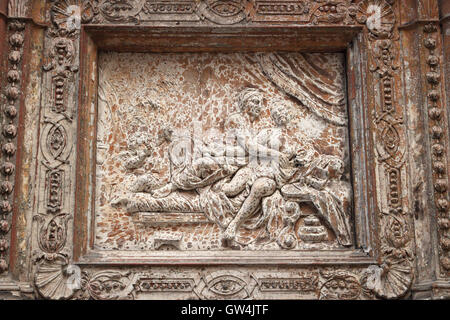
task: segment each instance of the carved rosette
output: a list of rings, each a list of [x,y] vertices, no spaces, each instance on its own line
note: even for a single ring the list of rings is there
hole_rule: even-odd
[[[449,197],[448,182],[449,180],[447,162],[448,147],[447,134],[445,133],[446,123],[445,111],[442,107],[441,94],[441,64],[438,46],[440,34],[437,32],[439,27],[438,24],[430,23],[423,27],[423,44],[427,51],[426,62],[427,71],[426,76],[428,122],[432,161],[432,171],[435,204],[437,209],[437,213],[439,240],[439,249],[440,263],[444,276],[450,274],[450,228],[449,205]]]
[[[85,300],[91,299],[96,300],[102,300],[133,299],[133,293],[135,282],[136,275],[129,271],[123,272],[111,270],[104,270],[106,271],[94,272],[82,271],[81,278],[80,289],[76,294],[75,298]]]
[[[17,125],[18,111],[20,103],[21,89],[21,69],[23,53],[24,37],[25,24],[18,20],[11,20],[8,24],[8,40],[9,46],[7,79],[7,84],[5,87],[5,94],[6,100],[3,106],[2,111],[4,115],[2,123],[2,154],[1,173],[0,194],[2,198],[0,206],[0,273],[7,271],[8,267],[7,259],[9,244],[9,235],[13,205],[14,176],[15,168],[15,161],[17,138]]]

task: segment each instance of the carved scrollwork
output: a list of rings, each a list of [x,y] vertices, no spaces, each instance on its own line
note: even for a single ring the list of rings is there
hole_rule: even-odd
[[[43,130],[41,143],[42,151],[45,161],[47,168],[55,168],[62,164],[66,162],[71,153],[73,149],[72,140],[70,133],[66,128],[67,124],[66,118],[60,118],[60,120],[54,121],[48,120]]]
[[[71,225],[67,222],[72,218],[71,214],[64,212],[63,208],[66,202],[64,185],[72,152],[72,119],[77,109],[71,105],[73,100],[74,76],[78,70],[77,45],[80,23],[89,21],[92,17],[93,12],[92,1],[52,1],[50,16],[52,24],[47,30],[46,35],[48,58],[43,67],[44,73],[44,86],[48,91],[44,93],[44,101],[42,112],[39,163],[41,175],[40,179],[43,191],[40,195],[38,212],[33,216],[36,226],[34,261],[35,267],[34,285],[39,296],[50,299],[69,299],[79,287],[77,282],[80,277],[79,268],[71,265],[67,247],[67,239],[70,234]]]

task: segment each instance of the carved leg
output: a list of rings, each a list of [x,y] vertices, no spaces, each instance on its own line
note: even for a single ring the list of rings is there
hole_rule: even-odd
[[[172,192],[176,191],[176,187],[171,183],[168,183],[167,185],[155,190],[152,192],[151,193],[154,198],[163,198],[169,196]]]
[[[240,225],[249,217],[253,214],[260,204],[262,198],[272,195],[276,189],[276,185],[275,181],[269,178],[264,177],[256,180],[252,186],[249,196],[247,197],[242,206],[232,221],[228,226],[223,235],[223,241],[225,245],[228,245],[235,237],[237,231]]]
[[[249,168],[243,168],[239,170],[238,170],[234,176],[231,181],[223,185],[222,190],[226,195],[230,197],[235,196],[241,192],[245,189],[246,184],[251,177],[253,171]]]

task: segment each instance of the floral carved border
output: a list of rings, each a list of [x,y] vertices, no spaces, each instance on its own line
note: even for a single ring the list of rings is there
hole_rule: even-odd
[[[397,64],[400,55],[395,9],[398,5],[392,0],[333,1],[329,0],[305,1],[301,3],[312,5],[307,11],[304,6],[302,13],[309,15],[301,22],[308,25],[365,25],[363,36],[367,51],[370,74],[368,76],[378,90],[379,99],[368,102],[369,110],[370,127],[374,148],[371,152],[376,156],[375,173],[378,190],[382,195],[377,205],[381,262],[366,269],[336,270],[331,272],[319,270],[315,279],[308,282],[313,288],[305,284],[302,276],[281,279],[259,277],[251,273],[236,275],[233,270],[225,274],[217,275],[204,274],[200,280],[176,279],[165,281],[142,270],[123,271],[111,269],[99,270],[84,266],[81,275],[81,283],[68,285],[78,270],[70,265],[72,244],[66,240],[72,238],[73,228],[72,220],[74,186],[70,184],[70,178],[74,176],[75,153],[72,146],[76,140],[76,125],[74,119],[77,112],[75,98],[78,81],[79,32],[76,27],[77,23],[100,23],[133,24],[146,22],[139,19],[141,11],[145,8],[145,1],[121,1],[121,7],[114,7],[119,2],[113,1],[51,1],[49,14],[52,26],[47,29],[46,50],[49,60],[44,67],[44,87],[48,91],[44,94],[42,105],[44,115],[41,120],[41,148],[39,159],[40,190],[38,211],[34,217],[35,225],[33,237],[34,260],[35,264],[34,281],[36,292],[39,297],[54,299],[116,299],[133,298],[136,293],[149,290],[166,291],[189,290],[199,299],[237,297],[242,294],[247,298],[253,297],[253,292],[268,290],[294,292],[313,290],[319,299],[399,298],[407,294],[414,279],[411,216],[406,199],[407,189],[405,130],[403,119],[405,107],[399,104],[395,93],[401,82]],[[255,10],[254,1],[246,1],[246,6],[236,6],[235,13],[228,21],[218,8],[213,10],[210,1],[205,1],[201,10],[209,10],[209,14],[203,14],[208,23],[223,24],[253,24],[247,13]],[[69,6],[78,6],[80,15],[71,20]],[[243,288],[230,295],[230,290],[237,286]],[[381,17],[381,21],[375,21],[374,15]],[[235,5],[244,1],[232,1]],[[160,1],[166,6],[168,1]]]

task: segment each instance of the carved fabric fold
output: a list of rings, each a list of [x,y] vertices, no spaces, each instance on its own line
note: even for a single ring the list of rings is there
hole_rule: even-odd
[[[280,53],[261,53],[259,56],[259,63],[262,70],[266,77],[290,96],[297,100],[317,116],[331,123],[341,126],[347,125],[347,118],[345,92],[345,86],[343,82],[343,77],[327,70],[336,70],[330,65],[339,65],[339,70],[345,71],[343,61],[337,61],[335,55],[325,54],[306,54],[300,53],[296,54],[290,53],[286,54]]]

